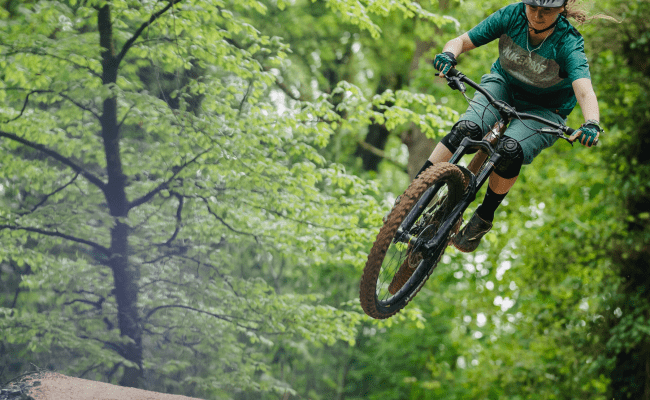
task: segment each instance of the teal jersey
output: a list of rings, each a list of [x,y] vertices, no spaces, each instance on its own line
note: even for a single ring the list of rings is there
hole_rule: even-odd
[[[589,66],[584,50],[584,41],[580,33],[561,15],[552,33],[539,48],[530,44],[528,40],[528,24],[525,14],[525,6],[521,1],[504,7],[491,15],[468,32],[469,37],[473,44],[478,47],[499,38],[499,57],[493,65],[491,72],[503,75],[517,100],[547,108],[566,116],[572,111],[577,103],[571,82],[581,78],[590,78]]]

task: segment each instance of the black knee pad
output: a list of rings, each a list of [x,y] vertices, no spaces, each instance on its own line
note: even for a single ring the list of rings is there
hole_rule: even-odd
[[[501,177],[507,179],[513,178],[519,175],[523,163],[524,157],[523,150],[518,141],[510,137],[503,137],[497,146],[496,151],[503,157],[494,171]]]
[[[440,141],[453,153],[457,150],[461,142],[466,136],[473,140],[481,140],[483,136],[483,132],[479,125],[471,121],[463,120],[457,122],[452,128],[449,134],[448,134]]]

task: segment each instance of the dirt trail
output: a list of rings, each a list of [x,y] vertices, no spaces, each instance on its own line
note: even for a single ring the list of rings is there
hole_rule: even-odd
[[[200,400],[200,399],[179,395],[175,395],[153,392],[140,389],[130,388],[84,379],[70,377],[52,372],[37,372],[12,383],[0,391],[0,400],[130,400]]]

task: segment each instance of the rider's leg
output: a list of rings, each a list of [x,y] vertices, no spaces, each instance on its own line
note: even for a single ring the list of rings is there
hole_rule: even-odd
[[[494,193],[499,194],[507,194],[512,187],[518,178],[518,174],[512,178],[507,179],[500,176],[495,172],[490,175],[489,182],[489,187]]]
[[[433,164],[440,162],[446,162],[450,159],[453,154],[442,142],[439,142],[434,149],[428,160],[430,162]]]
[[[495,170],[491,175],[486,195],[482,203],[462,231],[454,238],[453,243],[458,249],[464,252],[473,252],[478,246],[482,237],[491,229],[495,211],[517,179],[524,160],[524,155],[521,147],[517,141],[509,137],[505,137],[500,142],[497,149],[503,158]]]
[[[425,163],[416,175],[414,179],[418,177],[420,174],[433,165],[439,162],[448,162],[452,155],[452,152],[441,142],[439,142],[434,149],[432,153]]]
[[[506,195],[517,179],[524,161],[524,153],[522,148],[518,141],[510,137],[505,137],[499,143],[497,150],[502,156],[502,160],[490,176],[490,178],[487,192],[483,202],[477,210],[478,215],[486,222],[492,222],[494,218],[494,213]]]
[[[512,178],[508,179],[501,177],[495,172],[490,175],[488,188],[482,204],[477,210],[477,212],[484,221],[491,222],[494,220],[494,213],[516,181],[518,177],[518,175]]]
[[[537,155],[544,149],[552,145],[558,139],[551,135],[537,134],[530,133],[537,129],[545,126],[541,123],[529,120],[525,121],[513,120],[499,145],[500,151],[504,158],[495,171],[491,174],[487,194],[482,204],[477,211],[478,216],[488,223],[493,221],[495,211],[518,177],[522,164],[530,164]],[[525,104],[517,107],[528,113],[538,115],[561,124],[565,122],[564,118],[550,110],[539,107],[525,109]]]

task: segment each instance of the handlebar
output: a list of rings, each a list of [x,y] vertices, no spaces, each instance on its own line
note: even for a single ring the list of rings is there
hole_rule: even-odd
[[[571,136],[576,130],[535,115],[519,112],[513,107],[502,101],[496,99],[487,91],[455,68],[451,68],[445,76],[448,81],[448,85],[453,89],[461,91],[461,93],[465,93],[465,83],[486,97],[490,105],[494,106],[505,121],[509,121],[514,118],[533,120],[547,125],[548,127],[536,130],[541,133],[552,134],[573,144],[575,140],[571,140],[566,136]],[[594,146],[598,145],[598,138],[591,144]]]

